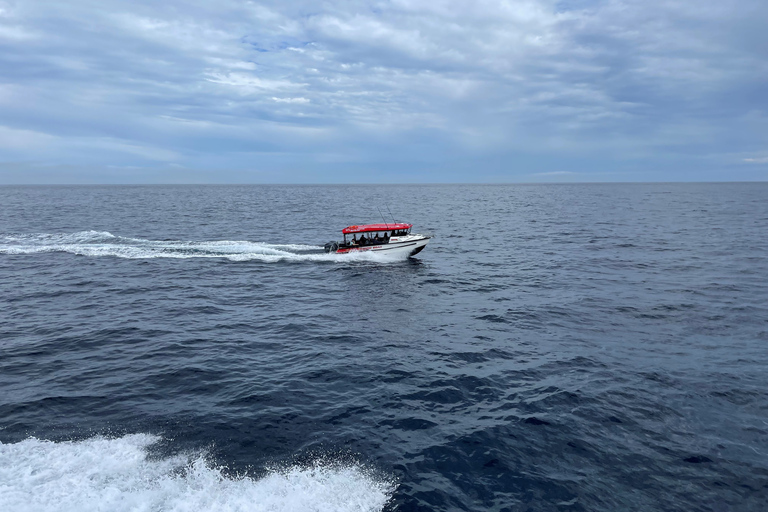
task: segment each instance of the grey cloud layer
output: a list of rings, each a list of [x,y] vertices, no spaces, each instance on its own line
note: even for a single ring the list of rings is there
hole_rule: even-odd
[[[619,179],[765,179],[768,156],[766,93],[768,89],[768,36],[762,25],[768,18],[768,4],[755,0],[698,3],[677,1],[523,1],[257,2],[119,2],[74,0],[67,2],[0,2],[0,181],[18,181],[42,168],[47,181],[61,167],[61,181],[77,180],[75,168],[90,169],[87,179],[181,181],[398,181],[526,180],[536,176]]]

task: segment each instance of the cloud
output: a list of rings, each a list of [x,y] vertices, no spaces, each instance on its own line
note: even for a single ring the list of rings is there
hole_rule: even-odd
[[[33,150],[45,147],[57,139],[45,133],[30,130],[18,129],[0,125],[0,149],[5,150],[25,150],[29,149]]]
[[[743,161],[749,163],[763,164],[768,163],[768,157],[759,157],[757,158],[744,158]]]
[[[575,174],[574,172],[570,171],[553,171],[551,172],[533,173],[534,176],[555,176],[570,175]]]
[[[272,100],[279,103],[292,103],[305,104],[311,101],[307,98],[302,97],[284,98],[272,97]]]
[[[46,161],[50,166],[139,167],[167,161],[219,179],[224,168],[240,173],[253,168],[256,154],[259,168],[291,181],[310,175],[318,181],[353,181],[362,174],[412,170],[429,181],[443,181],[440,169],[453,169],[449,180],[518,179],[533,175],[557,177],[564,165],[577,175],[598,168],[637,173],[639,168],[666,169],[671,173],[702,167],[701,151],[711,154],[711,173],[729,172],[720,162],[733,161],[733,154],[761,154],[767,129],[768,37],[760,22],[768,17],[768,5],[758,0],[695,3],[663,0],[547,0],[413,1],[250,2],[223,0],[214,4],[200,0],[132,3],[40,0],[36,2],[0,2],[0,139],[0,161]],[[348,171],[333,169],[333,162],[345,162]],[[757,156],[744,162],[764,163]]]

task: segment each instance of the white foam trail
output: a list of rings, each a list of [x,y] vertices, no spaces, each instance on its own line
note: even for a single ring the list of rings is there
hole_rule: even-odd
[[[386,255],[364,252],[338,255],[321,253],[322,247],[318,246],[295,244],[270,244],[246,241],[156,241],[116,236],[109,232],[83,231],[69,234],[22,234],[0,235],[0,254],[33,254],[53,252],[64,252],[84,256],[109,256],[132,259],[169,258],[185,259],[190,258],[223,258],[235,261],[261,261],[266,262],[289,261],[325,261],[338,262],[361,261],[388,262],[404,259]]]
[[[272,473],[262,479],[230,478],[206,464],[202,456],[196,458],[178,457],[160,460],[147,460],[145,448],[159,439],[155,435],[135,434],[116,439],[98,437],[78,442],[51,442],[31,438],[15,444],[0,444],[0,510],[11,512],[80,512],[84,511],[137,512],[141,511],[166,512],[204,511],[211,512],[264,511],[367,512],[380,511],[394,493],[394,484],[372,478],[360,467],[316,467],[308,469],[294,468]]]

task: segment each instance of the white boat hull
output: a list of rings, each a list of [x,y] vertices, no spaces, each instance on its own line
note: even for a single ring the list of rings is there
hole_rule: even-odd
[[[384,255],[400,258],[411,256],[421,251],[428,243],[432,237],[418,234],[410,234],[408,235],[390,239],[388,243],[377,245],[369,245],[358,247],[340,247],[335,253],[340,254],[362,252],[373,252]]]

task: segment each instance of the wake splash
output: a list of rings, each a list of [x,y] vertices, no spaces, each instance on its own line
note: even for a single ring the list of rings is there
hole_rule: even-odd
[[[32,438],[13,444],[0,444],[0,510],[19,512],[79,512],[87,510],[179,512],[184,511],[263,511],[370,512],[382,510],[394,491],[394,484],[373,478],[361,467],[318,466],[310,468],[292,468],[272,472],[262,479],[230,478],[222,475],[221,471],[206,464],[202,455],[192,458],[179,456],[161,460],[147,460],[146,448],[160,439],[154,435],[134,434],[115,439],[96,437],[84,441],[55,443]]]
[[[116,236],[109,232],[91,231],[84,231],[68,234],[26,234],[0,235],[0,254],[12,255],[63,252],[90,257],[107,256],[132,259],[170,258],[184,259],[191,258],[222,258],[234,261],[260,261],[264,262],[293,261],[298,262],[317,261],[340,262],[359,261],[390,262],[394,257],[369,252],[350,254],[325,254],[321,246],[290,244],[271,244],[243,241],[157,241]]]

